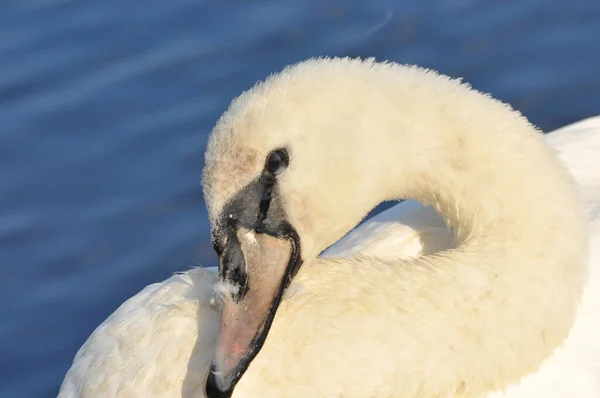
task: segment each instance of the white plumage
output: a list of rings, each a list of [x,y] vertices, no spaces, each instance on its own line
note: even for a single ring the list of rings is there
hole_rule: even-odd
[[[163,282],[151,285],[127,301],[96,329],[77,354],[60,390],[59,398],[87,397],[204,397],[204,383],[214,352],[215,343],[219,330],[219,315],[215,297],[216,270],[198,268],[174,276]],[[589,273],[575,322],[565,342],[531,374],[524,374],[519,382],[511,384],[506,391],[488,391],[487,398],[555,397],[587,398],[600,397],[600,276],[600,116],[574,124],[547,135],[544,139],[557,150],[560,158],[574,177],[583,196],[589,226],[590,248]],[[357,255],[383,262],[421,257],[454,247],[453,237],[437,212],[409,199],[383,212],[361,225],[323,253],[322,258],[353,258]],[[278,352],[267,343],[233,395],[237,397],[260,396],[261,384],[267,396],[277,396],[269,393],[278,389],[278,378],[272,373],[261,372],[260,367],[271,359],[275,366],[286,367],[286,357],[276,357]],[[288,288],[272,333],[278,337],[279,325],[289,319],[287,309],[312,286],[301,277]],[[347,366],[342,353],[332,344],[331,355],[338,356],[339,364],[331,378],[324,374],[317,380],[306,380],[307,384],[325,386],[336,382]],[[298,391],[312,391],[310,386],[294,390],[288,389],[289,380],[281,384],[280,397],[303,396]],[[428,397],[416,391],[405,392],[402,385],[390,386],[395,396]],[[293,369],[313,367],[312,362],[294,363]],[[390,334],[396,333],[396,324],[388,324],[387,329]],[[357,392],[344,391],[341,396],[362,396]],[[370,346],[366,343],[347,348],[359,350]],[[334,385],[328,390],[321,386],[324,396],[330,396],[325,391],[338,391]],[[295,336],[288,331],[287,337],[291,345]],[[455,396],[471,396],[467,389]],[[386,358],[381,358],[380,367],[387,367]],[[493,109],[490,118],[499,118],[497,111]],[[301,361],[306,357],[298,356],[288,360]],[[430,384],[439,383],[434,373]],[[306,338],[303,334],[298,343],[304,345]],[[352,325],[347,325],[348,334],[352,334]],[[347,370],[348,377],[353,377],[352,369]],[[363,381],[356,378],[352,382],[359,384]],[[554,198],[550,196],[545,199],[550,203]],[[388,355],[403,355],[396,351]],[[227,289],[223,284],[216,289]],[[322,352],[323,359],[330,354]],[[291,351],[281,351],[283,356]],[[312,358],[318,363],[321,358]]]

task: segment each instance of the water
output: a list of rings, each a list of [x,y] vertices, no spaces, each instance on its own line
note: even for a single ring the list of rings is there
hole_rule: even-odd
[[[209,228],[199,183],[207,134],[232,97],[272,71],[310,56],[327,55],[371,56],[430,67],[454,76],[461,76],[478,88],[513,104],[546,131],[600,112],[600,1],[526,0],[510,3],[499,0],[330,1],[136,0],[4,0],[0,4],[0,250],[2,273],[0,280],[0,397],[54,397],[75,353],[93,329],[121,303],[144,286],[196,264],[214,264],[215,258],[209,243]]]

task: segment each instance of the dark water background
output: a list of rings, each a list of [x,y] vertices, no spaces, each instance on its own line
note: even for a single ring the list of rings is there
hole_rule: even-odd
[[[4,0],[0,1],[0,381],[0,397],[54,397],[76,351],[93,329],[123,301],[146,285],[197,264],[215,264],[199,181],[207,134],[232,97],[272,71],[313,55],[371,56],[430,67],[471,82],[476,87],[511,103],[546,131],[600,112],[600,0],[519,0],[310,1],[93,0]]]

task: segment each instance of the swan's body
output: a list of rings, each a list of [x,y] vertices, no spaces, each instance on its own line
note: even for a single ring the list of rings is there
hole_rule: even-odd
[[[581,205],[569,178],[528,124],[505,108],[444,79],[408,69],[395,76],[384,70],[380,74],[413,95],[409,98],[375,94],[377,109],[363,109],[367,117],[377,117],[374,128],[385,132],[388,125],[426,124],[424,132],[451,131],[443,137],[444,148],[429,136],[402,151],[419,153],[402,165],[426,177],[431,154],[452,169],[438,179],[390,184],[395,169],[390,166],[377,176],[356,169],[353,179],[375,185],[373,195],[356,195],[343,178],[335,182],[342,198],[361,196],[363,203],[351,203],[317,215],[301,213],[307,209],[323,210],[329,203],[314,204],[297,193],[286,198],[292,220],[301,237],[305,262],[288,289],[264,345],[236,386],[233,397],[372,396],[425,397],[459,396],[592,398],[600,395],[600,325],[600,168],[596,159],[600,154],[600,119],[591,119],[546,136],[574,177],[584,199]],[[201,397],[219,333],[220,315],[212,298],[217,276],[211,270],[195,269],[148,287],[125,303],[97,329],[79,351],[58,396]],[[242,131],[268,141],[265,131],[284,125],[291,136],[301,122],[284,106],[273,119],[245,119],[249,102],[257,113],[272,105],[274,82],[258,88],[235,104],[219,128]],[[234,144],[244,138],[216,130],[206,181],[211,221],[237,189],[220,163],[230,151],[250,164],[255,161]],[[379,201],[399,197],[398,190],[406,190],[412,197],[437,208],[454,230],[452,236],[435,211],[407,200],[357,228],[316,260],[309,260],[358,221],[363,213]],[[313,87],[285,93],[298,114],[315,112],[305,98]],[[442,86],[440,101],[420,110],[419,101],[428,100],[435,81]],[[291,173],[283,185],[315,189],[314,183]],[[445,107],[444,94],[471,109],[460,115]],[[288,74],[288,84],[314,72],[309,68]],[[335,105],[330,112],[352,112],[357,103]],[[250,174],[250,167],[234,164],[237,175]],[[480,126],[482,138],[461,133]],[[585,209],[590,238],[589,273],[588,264]],[[372,157],[358,156],[356,162],[377,163]],[[428,184],[442,186],[434,195],[429,195]],[[380,152],[401,150],[387,142]],[[393,115],[390,109],[405,109],[408,116]],[[454,157],[453,151],[470,153],[469,157]],[[290,165],[302,150],[292,150]],[[347,74],[362,72],[350,64]],[[502,133],[507,140],[493,148]],[[456,245],[460,248],[429,256]],[[296,145],[315,145],[310,139]],[[352,130],[353,126],[344,124],[340,129]],[[463,174],[470,184],[459,180]],[[287,143],[275,140],[276,147]],[[505,157],[507,164],[496,163]]]

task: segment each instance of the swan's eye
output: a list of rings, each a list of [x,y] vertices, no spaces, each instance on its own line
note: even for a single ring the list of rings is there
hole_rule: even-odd
[[[268,155],[265,166],[265,170],[269,173],[273,175],[277,175],[281,173],[286,169],[289,164],[289,157],[287,151],[284,149],[278,149],[273,151]]]

